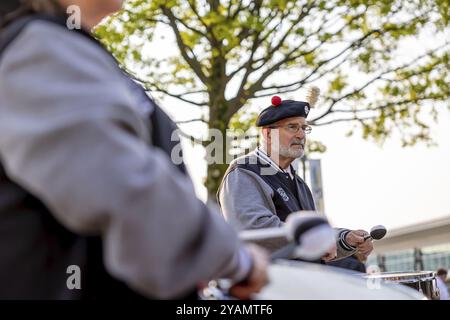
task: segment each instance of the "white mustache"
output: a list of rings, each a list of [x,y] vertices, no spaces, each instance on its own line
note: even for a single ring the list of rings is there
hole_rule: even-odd
[[[297,144],[301,144],[303,147],[305,143],[305,140],[301,139],[303,140],[295,140],[290,144],[292,145]]]

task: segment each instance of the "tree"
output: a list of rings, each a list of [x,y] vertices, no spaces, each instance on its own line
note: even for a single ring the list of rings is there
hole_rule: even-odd
[[[401,132],[404,145],[412,145],[420,141],[430,142],[428,118],[431,114],[436,122],[438,107],[445,105],[449,107],[449,41],[444,39],[428,51],[417,49],[418,54],[407,60],[398,57],[398,51],[405,40],[417,38],[424,30],[433,32],[439,40],[448,29],[450,12],[448,0],[182,0],[126,1],[123,10],[97,28],[96,34],[118,59],[148,90],[159,92],[206,110],[206,117],[196,120],[206,122],[209,128],[216,128],[224,134],[230,123],[235,123],[240,110],[253,99],[283,93],[293,92],[311,84],[322,83],[321,109],[317,109],[310,122],[317,127],[343,121],[353,122],[361,128],[364,137],[383,141],[396,128]],[[158,40],[156,29],[173,35],[179,54],[171,56],[159,51],[154,57],[145,53],[144,46]],[[209,164],[206,185],[210,195],[214,195],[227,164]]]

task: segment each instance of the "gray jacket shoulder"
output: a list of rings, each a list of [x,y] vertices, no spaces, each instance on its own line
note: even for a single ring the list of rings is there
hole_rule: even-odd
[[[80,101],[77,109],[72,108],[70,103],[60,105],[60,115],[67,114],[73,119],[81,118],[88,115],[90,119],[108,118],[118,123],[132,131],[142,139],[148,140],[148,129],[137,112],[131,107],[137,105],[138,101],[124,80],[125,76],[117,66],[116,61],[101,47],[75,31],[70,32],[62,26],[42,20],[36,20],[30,22],[10,44],[5,50],[0,58],[0,91],[5,108],[9,105],[8,96],[18,102],[18,97],[23,96],[23,91],[31,91],[28,95],[45,102],[50,97],[46,96],[49,88],[54,92],[74,100],[80,99],[80,91],[87,98],[97,101],[95,107],[85,101]],[[35,111],[40,113],[44,116],[48,116],[44,103]],[[15,108],[20,107],[20,103],[16,103]],[[88,91],[92,96],[87,97]]]
[[[221,211],[227,221],[239,230],[246,229],[253,229],[273,227],[278,227],[283,224],[276,214],[276,210],[272,199],[273,193],[272,189],[263,179],[253,172],[237,166],[235,166],[246,158],[241,157],[233,161],[230,165],[231,169],[225,176],[219,189],[218,196],[218,200],[221,207]],[[251,154],[245,157],[255,157]]]

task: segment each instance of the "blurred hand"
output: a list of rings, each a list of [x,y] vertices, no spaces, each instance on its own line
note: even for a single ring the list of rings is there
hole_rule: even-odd
[[[372,252],[373,248],[372,240],[370,238],[364,241],[364,237],[370,234],[366,231],[362,230],[353,230],[347,234],[345,239],[348,244],[354,247],[356,247],[357,251],[358,252],[365,258],[367,258],[370,254]]]
[[[326,262],[328,262],[336,258],[337,256],[337,247],[335,242],[333,245],[321,259]]]
[[[255,245],[248,245],[247,248],[253,260],[252,271],[251,269],[250,275],[247,280],[236,284],[231,287],[229,291],[230,294],[235,297],[242,300],[249,300],[252,294],[257,293],[267,284],[268,280],[267,267],[268,269],[269,260],[268,253],[263,249]]]
[[[373,250],[373,246],[372,241],[371,239],[367,239],[364,243],[361,244],[356,247],[358,252],[363,256],[363,257],[365,261]]]

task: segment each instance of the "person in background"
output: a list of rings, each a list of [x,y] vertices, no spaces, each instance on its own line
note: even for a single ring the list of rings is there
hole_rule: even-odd
[[[230,292],[239,298],[246,299],[263,287],[267,280],[267,255],[261,248],[241,245],[231,227],[195,197],[193,186],[183,166],[174,165],[170,157],[172,145],[171,136],[176,127],[152,99],[119,68],[116,61],[91,34],[92,28],[108,15],[121,9],[121,0],[1,0],[0,5],[0,285],[0,299],[86,299],[195,298],[198,286],[212,279],[227,278],[235,283]],[[81,29],[69,30],[66,26],[68,5],[79,6],[81,14]]]
[[[450,300],[450,298],[447,285],[446,286],[447,273],[448,273],[447,269],[443,268],[439,268],[437,271],[436,275],[438,276],[436,277],[437,283],[437,287],[439,288],[440,294],[440,300]]]

